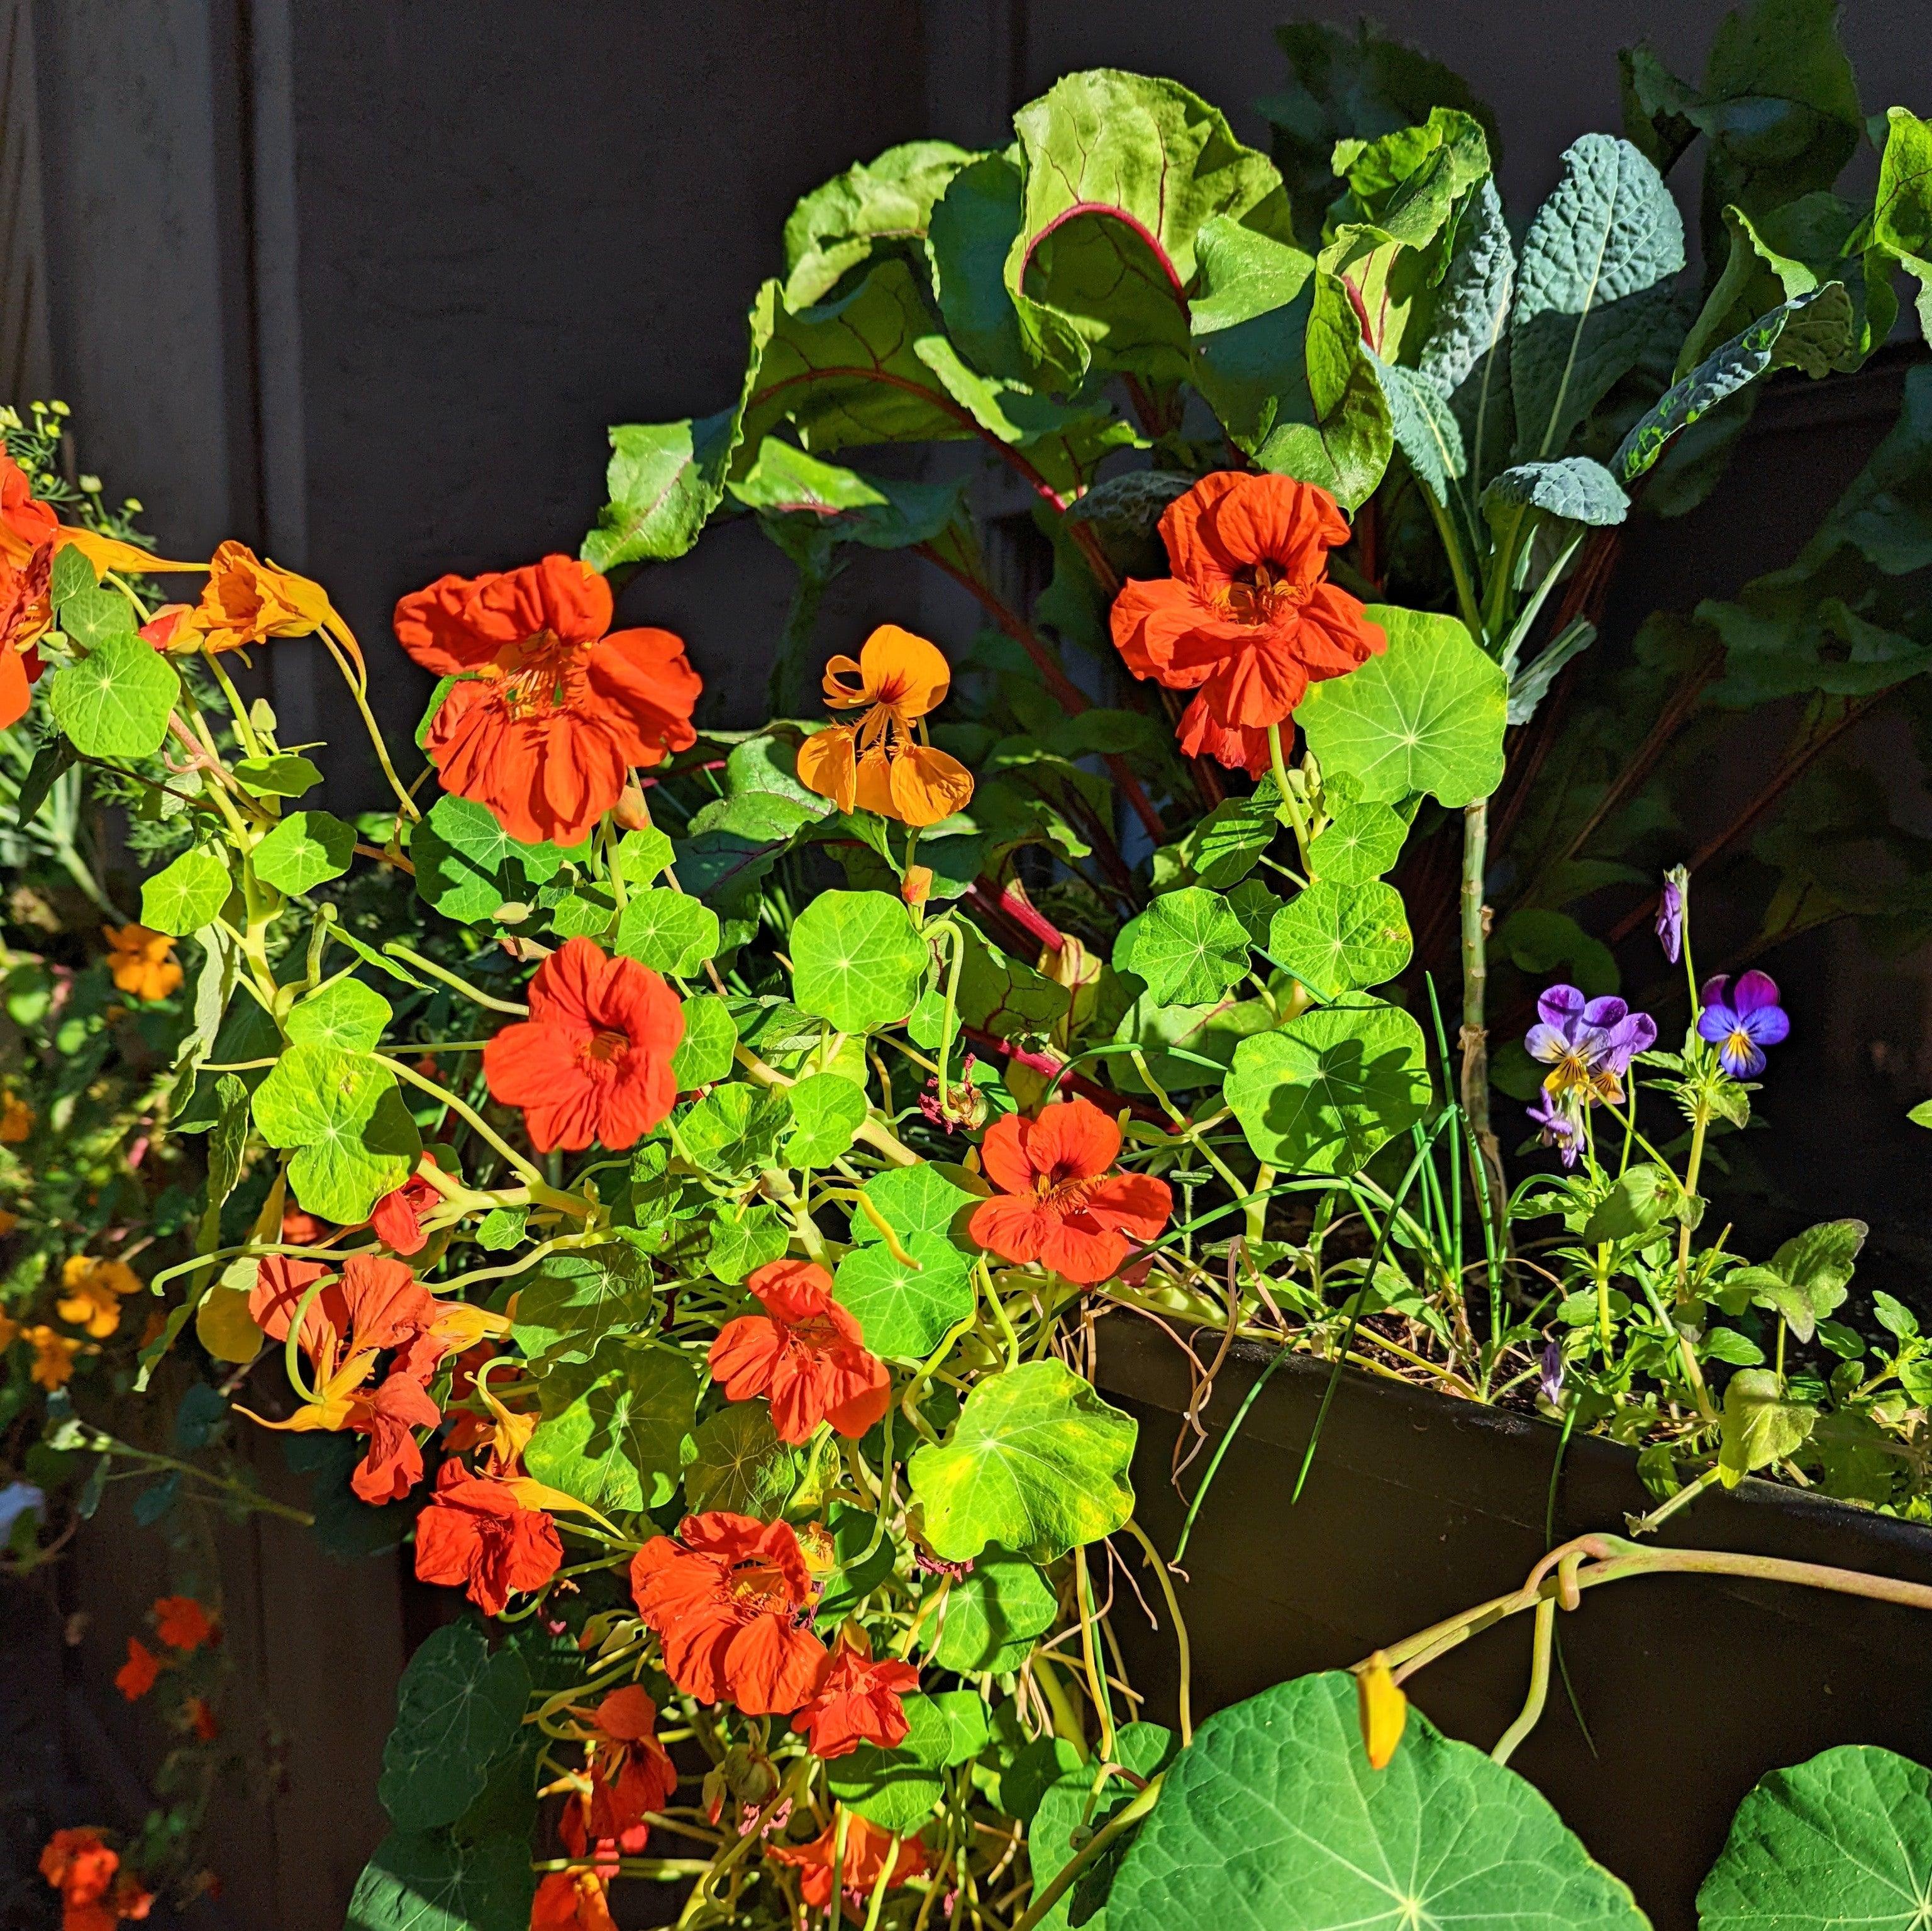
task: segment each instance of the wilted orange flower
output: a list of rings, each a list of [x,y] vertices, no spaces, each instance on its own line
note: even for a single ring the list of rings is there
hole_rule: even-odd
[[[828,1760],[848,1755],[863,1743],[892,1749],[904,1740],[909,1728],[901,1698],[918,1689],[918,1670],[908,1662],[893,1659],[874,1661],[869,1637],[855,1623],[848,1623],[842,1633],[826,1670],[812,1697],[795,1715],[792,1728],[806,1737],[813,1754]]]
[[[882,1417],[892,1398],[890,1374],[881,1361],[866,1349],[857,1320],[832,1299],[832,1278],[824,1268],[807,1260],[778,1260],[754,1270],[746,1284],[766,1312],[736,1318],[724,1326],[709,1352],[710,1371],[733,1402],[766,1396],[774,1430],[788,1444],[802,1445],[824,1420],[848,1439],[859,1439]]]
[[[609,957],[589,938],[574,937],[543,962],[530,984],[530,1019],[503,1027],[484,1048],[484,1068],[492,1098],[523,1109],[530,1143],[539,1152],[583,1149],[597,1140],[614,1152],[628,1148],[668,1114],[676,1096],[671,1062],[686,1029],[682,1005],[660,975],[634,959]]]
[[[583,1856],[590,1844],[610,1845],[626,1854],[639,1855],[649,1843],[648,1814],[660,1812],[679,1782],[676,1770],[655,1733],[657,1706],[642,1687],[631,1685],[610,1692],[593,1710],[573,1708],[572,1713],[580,1721],[590,1776],[590,1789],[567,1804],[559,1823],[560,1833],[572,1856]]]
[[[200,601],[188,617],[200,647],[212,653],[242,648],[271,638],[308,636],[321,629],[332,612],[329,599],[320,585],[260,559],[245,545],[231,539],[220,543],[208,566],[209,575]]]
[[[195,607],[187,604],[172,603],[159,607],[147,623],[141,626],[136,635],[158,650],[168,654],[189,654],[200,650],[202,637],[191,620]]]
[[[141,1292],[144,1285],[132,1269],[120,1261],[74,1254],[64,1262],[62,1273],[63,1296],[56,1302],[56,1313],[62,1321],[83,1328],[94,1338],[104,1338],[114,1333],[121,1323],[121,1298]]]
[[[31,689],[44,667],[37,644],[52,623],[50,593],[53,545],[49,542],[33,551],[22,566],[0,557],[0,729],[10,725],[25,715],[31,704]]]
[[[127,1659],[114,1677],[116,1687],[128,1701],[138,1700],[148,1694],[158,1680],[163,1666],[160,1658],[137,1638],[128,1638]]]
[[[1167,508],[1160,526],[1174,575],[1162,581],[1130,580],[1112,606],[1112,638],[1130,671],[1171,689],[1198,691],[1180,722],[1180,749],[1259,774],[1270,761],[1266,731],[1291,716],[1311,683],[1346,673],[1386,647],[1384,632],[1366,618],[1361,602],[1326,579],[1328,551],[1351,534],[1333,497],[1319,487],[1280,476],[1220,472],[1206,476]]]
[[[985,1173],[1000,1191],[973,1210],[968,1230],[976,1243],[1016,1264],[1039,1261],[1070,1281],[1088,1286],[1106,1280],[1118,1271],[1135,1243],[1157,1236],[1172,1210],[1168,1183],[1152,1176],[1112,1173],[1123,1140],[1118,1125],[1093,1102],[1078,1098],[1047,1105],[1035,1120],[1006,1114],[988,1130],[980,1150]]]
[[[666,1673],[680,1690],[710,1704],[728,1699],[747,1715],[790,1713],[811,1695],[827,1659],[824,1647],[808,1626],[816,1590],[794,1529],[783,1521],[767,1524],[728,1511],[686,1516],[675,1537],[658,1535],[634,1557],[629,1577],[640,1619],[660,1637]]]
[[[158,1637],[167,1646],[187,1653],[216,1640],[216,1626],[203,1605],[190,1596],[172,1595],[158,1598],[152,1606]]]
[[[0,1144],[18,1145],[26,1141],[32,1134],[35,1117],[31,1108],[16,1095],[8,1092],[0,1101]]]
[[[110,974],[117,989],[142,1001],[156,1001],[166,998],[182,984],[184,969],[172,955],[176,941],[170,935],[152,930],[136,923],[118,927],[104,926],[102,929],[110,948]]]
[[[854,1812],[847,1812],[842,1860],[838,1854],[837,1814],[818,1836],[804,1845],[770,1848],[766,1854],[775,1861],[794,1866],[800,1871],[800,1896],[807,1906],[823,1910],[831,1903],[834,1865],[838,1864],[848,1908],[862,1914],[885,1867],[893,1834]],[[886,1881],[888,1888],[903,1884],[929,1870],[930,1858],[922,1840],[915,1836],[900,1842]]]
[[[74,1359],[85,1345],[79,1338],[64,1335],[44,1323],[23,1328],[20,1336],[34,1348],[36,1356],[30,1371],[31,1380],[50,1392],[64,1385],[73,1377]]]
[[[448,575],[398,603],[395,635],[413,659],[440,677],[458,677],[430,722],[424,746],[445,789],[487,805],[513,837],[526,842],[577,844],[620,800],[632,767],[651,765],[695,742],[690,717],[702,686],[675,635],[648,627],[609,632],[614,605],[608,580],[579,560],[555,554],[532,566],[469,579]]]
[[[859,659],[838,655],[829,661],[823,680],[826,702],[835,710],[866,709],[856,725],[832,725],[808,737],[797,755],[797,776],[808,788],[835,801],[844,812],[861,808],[916,826],[931,825],[964,809],[974,793],[972,776],[956,759],[926,743],[923,718],[944,700],[950,686],[950,665],[934,645],[896,625],[876,628],[863,644]]]
[[[1392,1759],[1406,1727],[1408,1701],[1395,1680],[1384,1654],[1378,1650],[1358,1672],[1358,1716],[1365,1750],[1372,1768],[1380,1770]]]

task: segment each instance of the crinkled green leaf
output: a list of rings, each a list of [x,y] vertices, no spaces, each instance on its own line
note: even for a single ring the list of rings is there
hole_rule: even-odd
[[[144,758],[158,750],[166,734],[169,716],[180,697],[179,677],[166,658],[129,629],[107,634],[84,658],[59,668],[52,680],[48,701],[54,719],[79,752],[94,757],[124,759]],[[125,600],[106,593],[107,596],[125,612]]]
[[[976,158],[971,152],[944,141],[921,140],[890,147],[871,162],[856,164],[800,199],[787,221],[784,232],[786,299],[795,306],[823,300],[850,270],[886,248],[919,248],[938,200],[959,170]]]
[[[1780,1377],[1768,1369],[1742,1369],[1732,1375],[1725,1389],[1718,1468],[1725,1487],[1736,1487],[1750,1471],[1770,1465],[1793,1453],[1810,1437],[1818,1411],[1809,1404],[1789,1400]]]
[[[1134,1500],[1126,1474],[1138,1431],[1135,1420],[1102,1401],[1091,1386],[1054,1358],[1029,1361],[976,1384],[944,1441],[920,1447],[908,1464],[912,1489],[924,1509],[926,1537],[934,1552],[949,1561],[972,1559],[992,1542],[1044,1563],[1117,1530],[1131,1515]]]
[[[674,559],[688,551],[722,498],[727,470],[737,440],[741,404],[709,416],[662,424],[621,425],[610,430],[612,455],[607,470],[608,500],[580,548],[584,560],[603,572],[626,563]]]
[[[1483,494],[1482,504],[1492,524],[1504,527],[1514,513],[1529,510],[1589,527],[1609,527],[1622,523],[1628,515],[1630,501],[1610,470],[1589,458],[1574,456],[1516,464],[1496,477]]]

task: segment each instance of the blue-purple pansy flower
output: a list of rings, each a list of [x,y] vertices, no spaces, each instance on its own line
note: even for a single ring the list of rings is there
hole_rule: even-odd
[[[1620,1079],[1636,1055],[1650,1048],[1658,1036],[1655,1023],[1648,1014],[1631,1012],[1624,1000],[1612,996],[1588,1000],[1577,987],[1562,984],[1548,988],[1538,999],[1539,1023],[1530,1029],[1524,1042],[1529,1055],[1552,1067],[1543,1084],[1549,1094],[1558,1098],[1573,1093],[1582,1096],[1586,1104],[1622,1102]]]
[[[1664,875],[1654,929],[1668,960],[1673,965],[1679,962],[1682,951],[1688,875],[1684,866],[1671,867]]]
[[[1574,1167],[1580,1155],[1585,1137],[1580,1107],[1572,1096],[1540,1091],[1535,1102],[1528,1110],[1529,1120],[1538,1128],[1542,1143],[1558,1151],[1565,1169]]]
[[[1738,1080],[1754,1077],[1766,1065],[1765,1049],[1786,1040],[1791,1028],[1789,1017],[1779,1004],[1778,987],[1769,975],[1753,969],[1738,977],[1733,988],[1728,975],[1714,977],[1702,989],[1696,1029],[1700,1037],[1718,1048],[1719,1061],[1725,1071]]]

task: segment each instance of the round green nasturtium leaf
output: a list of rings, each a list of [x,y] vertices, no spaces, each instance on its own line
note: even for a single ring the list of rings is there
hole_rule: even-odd
[[[1341,884],[1359,884],[1384,876],[1396,863],[1409,828],[1402,816],[1388,804],[1343,802],[1335,806],[1331,821],[1311,842],[1307,856],[1314,878]]]
[[[688,1359],[663,1347],[640,1350],[608,1349],[585,1368],[552,1368],[541,1380],[544,1414],[524,1449],[525,1466],[536,1479],[603,1511],[637,1511],[662,1506],[676,1491],[682,1471],[681,1446],[690,1431],[700,1389],[698,1373]]]
[[[953,1583],[947,1593],[938,1635],[930,1650],[931,1662],[962,1674],[1001,1674],[1019,1666],[1039,1636],[1050,1628],[1058,1613],[1057,1596],[1034,1562],[995,1548],[978,1558],[970,1574]]]
[[[256,877],[286,894],[300,893],[346,872],[352,861],[356,839],[354,827],[324,811],[302,811],[285,818],[255,848],[253,863]]]
[[[195,848],[183,853],[142,884],[142,923],[153,930],[178,937],[192,934],[211,923],[218,914],[233,887],[230,872],[222,857],[209,850]]]
[[[860,1191],[903,1242],[916,1234],[956,1236],[968,1254],[977,1251],[964,1235],[962,1215],[985,1196],[958,1185],[952,1176],[964,1170],[926,1161],[914,1166],[887,1168],[869,1178]],[[854,1208],[850,1215],[850,1238],[856,1245],[880,1242],[884,1237],[874,1220],[861,1209]]]
[[[1376,879],[1348,887],[1318,878],[1271,920],[1268,950],[1274,959],[1324,1002],[1393,980],[1407,966],[1413,946],[1402,898],[1393,888]]]
[[[1264,1924],[1270,1931],[1342,1931],[1342,1927],[1510,1926],[1510,1931],[1646,1931],[1647,1922],[1626,1885],[1594,1862],[1544,1797],[1522,1777],[1472,1746],[1445,1737],[1413,1708],[1395,1757],[1382,1771],[1370,1767],[1360,1740],[1353,1677],[1334,1671],[1286,1682],[1210,1716],[1168,1770],[1160,1795],[1126,1853],[1107,1899],[1108,1931],[1172,1931],[1176,1925]]]
[[[896,1259],[882,1240],[854,1246],[838,1264],[835,1280],[836,1298],[860,1323],[866,1347],[874,1353],[893,1359],[922,1359],[936,1347],[949,1329],[971,1311],[974,1297],[969,1260],[943,1233],[922,1233],[901,1236],[901,1245],[916,1267]]]
[[[424,1830],[454,1822],[482,1792],[491,1761],[510,1747],[518,1735],[530,1687],[528,1670],[516,1652],[502,1648],[493,1653],[482,1629],[474,1620],[464,1620],[435,1631],[418,1647],[400,1682],[397,1719],[386,1744],[377,1794],[399,1830]]]
[[[441,1830],[422,1833],[394,1832],[382,1842],[357,1880],[344,1931],[526,1931],[536,1883],[531,1866],[527,1834],[494,1833],[471,1842]]]
[[[484,872],[494,877],[506,860],[514,860],[531,884],[542,884],[554,878],[570,853],[552,844],[526,844],[513,838],[485,805],[446,792],[438,798],[425,822],[450,846]]]
[[[730,1403],[708,1418],[692,1435],[695,1456],[682,1472],[686,1509],[696,1514],[720,1509],[770,1521],[781,1515],[798,1482],[800,1462],[796,1452],[778,1439],[763,1401]]]
[[[923,986],[928,964],[928,949],[902,902],[884,893],[830,890],[818,897],[798,917],[790,935],[795,1000],[803,1010],[826,1019],[844,1033],[862,1033],[902,1020],[910,1012]]]
[[[167,659],[130,630],[105,637],[84,657],[59,669],[52,681],[48,701],[55,721],[77,750],[86,755],[109,758],[140,758],[154,753],[166,737],[170,715],[180,698],[179,678]],[[112,597],[126,611],[124,599]]]
[[[368,985],[351,977],[337,980],[302,1000],[290,1010],[285,1024],[290,1043],[365,1052],[375,1050],[394,1014],[389,1002]]]
[[[672,1071],[677,1091],[685,1094],[724,1078],[730,1071],[738,1041],[736,1025],[724,1000],[716,994],[694,995],[682,1002],[686,1032],[672,1059]]]
[[[589,1362],[607,1338],[644,1329],[650,1318],[655,1293],[650,1274],[634,1246],[614,1241],[594,1247],[556,1252],[547,1256],[518,1293],[512,1336],[526,1359],[542,1362],[547,1374],[560,1364]]]
[[[928,1816],[942,1790],[940,1772],[956,1764],[972,1761],[986,1747],[988,1737],[986,1705],[976,1691],[956,1690],[932,1695],[913,1692],[902,1698],[908,1734],[896,1748],[887,1750],[866,1743],[827,1765],[829,1787],[834,1795],[880,1827],[910,1833]]]
[[[1736,1813],[1725,1848],[1698,1891],[1700,1931],[1922,1931],[1932,1920],[1932,1770],[1881,1747],[1844,1745],[1764,1778],[1746,1797]]]
[[[579,936],[592,938],[602,945],[609,936],[617,916],[614,898],[601,887],[589,887],[580,891],[550,892],[542,896],[552,930],[561,941]]]
[[[1357,781],[1363,802],[1389,803],[1425,791],[1446,806],[1460,806],[1488,796],[1502,779],[1507,696],[1505,674],[1454,617],[1388,606],[1372,606],[1366,615],[1386,629],[1388,648],[1351,673],[1312,685],[1295,714],[1323,770],[1344,773]]]
[[[322,781],[320,769],[307,758],[293,753],[240,759],[234,767],[235,775],[248,788],[258,794],[290,797],[301,796]]]
[[[675,860],[671,839],[653,825],[626,833],[619,843],[615,855],[616,869],[626,881],[640,887],[650,887]]]
[[[717,913],[700,900],[668,887],[650,887],[632,896],[618,921],[614,948],[619,955],[637,959],[658,972],[688,978],[718,952],[722,931]]]
[[[945,1441],[920,1447],[908,1464],[913,1492],[923,1506],[926,1537],[934,1552],[946,1560],[976,1559],[989,1542],[1047,1562],[1120,1529],[1132,1513],[1133,1497],[1127,1473],[1138,1432],[1135,1420],[1104,1402],[1091,1386],[1056,1359],[1030,1361],[983,1380],[974,1387]]]
[[[422,1143],[390,1070],[369,1055],[317,1045],[290,1046],[252,1097],[256,1125],[271,1146],[298,1150],[289,1170],[289,1181],[303,1208],[326,1218],[352,1225],[367,1219],[380,1198],[404,1184],[421,1154]]]
[[[1359,1170],[1383,1143],[1423,1118],[1432,1098],[1424,1038],[1414,1019],[1398,1008],[1351,995],[1349,1001],[1304,1012],[1280,1029],[1244,1039],[1237,1047],[1223,1092],[1256,1157],[1284,1173],[1345,1175]]]
[[[868,1105],[862,1089],[835,1074],[814,1074],[797,1081],[789,1090],[794,1127],[783,1149],[787,1165],[800,1169],[825,1167],[849,1150],[857,1129],[866,1117]]]
[[[1134,1798],[1136,1788],[1122,1779],[1111,1779],[1094,1803],[1094,1767],[1084,1764],[1067,1770],[1052,1781],[1041,1794],[1028,1831],[1028,1854],[1036,1887],[1048,1884],[1074,1854],[1076,1833],[1084,1821],[1089,1830],[1097,1830]],[[1040,1922],[1038,1931],[1070,1931],[1077,1909],[1080,1923],[1094,1931],[1107,1931],[1109,1919],[1105,1900],[1125,1850],[1132,1840],[1131,1836],[1092,1863]],[[1117,1732],[1113,1760],[1143,1780],[1162,1770],[1174,1755],[1177,1739],[1165,1726],[1144,1722],[1124,1724]]]
[[[1249,938],[1238,919],[1218,893],[1196,886],[1164,893],[1134,921],[1132,938],[1124,948],[1117,949],[1114,965],[1138,974],[1157,1004],[1196,1005],[1212,1002],[1248,971]]]
[[[740,1284],[759,1267],[783,1257],[793,1233],[790,1227],[775,1208],[754,1203],[719,1200],[712,1206],[711,1242],[706,1263],[714,1278],[730,1286]]]

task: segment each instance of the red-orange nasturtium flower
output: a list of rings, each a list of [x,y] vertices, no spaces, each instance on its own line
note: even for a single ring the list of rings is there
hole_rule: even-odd
[[[171,1647],[190,1653],[205,1644],[212,1644],[218,1639],[215,1623],[202,1604],[192,1596],[171,1595],[157,1599],[152,1607],[160,1641]]]
[[[1123,1143],[1118,1125],[1093,1102],[1079,1098],[1047,1105],[1035,1120],[1009,1113],[988,1130],[980,1151],[983,1170],[999,1191],[974,1209],[968,1227],[974,1241],[1015,1264],[1039,1261],[1070,1282],[1090,1286],[1112,1277],[1136,1244],[1157,1236],[1172,1212],[1171,1189],[1159,1178],[1112,1172]]]
[[[826,1651],[808,1623],[816,1591],[792,1526],[719,1511],[685,1517],[676,1536],[657,1536],[634,1557],[629,1575],[640,1619],[661,1638],[665,1671],[677,1689],[710,1704],[729,1700],[747,1716],[791,1713],[809,1698],[826,1662]]]
[[[675,993],[657,972],[634,959],[608,957],[593,940],[576,936],[545,959],[530,984],[530,1020],[506,1026],[487,1044],[482,1058],[492,1098],[524,1110],[527,1136],[537,1151],[580,1150],[597,1140],[614,1152],[628,1148],[668,1115],[676,1095],[671,1062],[686,1029],[682,1008]]]
[[[547,1872],[541,1879],[533,1899],[530,1921],[531,1931],[618,1931],[608,1909],[607,1881],[599,1871],[586,1869]]]
[[[1266,730],[1288,719],[1312,683],[1347,673],[1386,647],[1384,632],[1366,618],[1361,602],[1326,579],[1328,550],[1348,540],[1350,531],[1333,497],[1319,487],[1280,476],[1220,472],[1206,476],[1167,508],[1160,526],[1174,575],[1156,581],[1129,580],[1112,607],[1112,638],[1131,671],[1171,689],[1198,691],[1180,722],[1180,749],[1259,775],[1270,761]]]
[[[589,1844],[610,1845],[625,1854],[639,1855],[648,1845],[647,1815],[661,1811],[678,1783],[677,1771],[656,1735],[656,1705],[642,1688],[632,1684],[609,1692],[593,1710],[573,1708],[572,1713],[582,1723],[590,1788],[568,1802],[559,1823],[560,1834],[572,1857],[583,1857]]]
[[[127,1659],[114,1677],[116,1686],[124,1698],[130,1702],[143,1698],[150,1692],[158,1680],[162,1668],[161,1659],[136,1637],[128,1638]]]
[[[818,1837],[801,1845],[769,1848],[767,1856],[800,1870],[800,1896],[806,1906],[824,1910],[831,1903],[834,1865],[838,1864],[848,1909],[862,1913],[885,1866],[893,1833],[852,1811],[846,1817],[842,1860],[838,1854],[837,1815]],[[915,1835],[901,1842],[886,1880],[888,1888],[904,1884],[930,1869],[930,1857],[922,1841]]]
[[[754,1269],[746,1284],[766,1312],[734,1318],[722,1329],[709,1352],[710,1371],[733,1402],[766,1396],[773,1428],[782,1440],[796,1446],[806,1441],[823,1420],[848,1439],[859,1439],[882,1417],[891,1400],[890,1378],[882,1362],[866,1348],[859,1323],[832,1299],[832,1278],[825,1268],[810,1261],[784,1260]]]
[[[119,1920],[146,1919],[154,1898],[130,1873],[121,1870],[119,1854],[106,1845],[99,1832],[88,1827],[56,1830],[43,1848],[38,1866],[46,1881],[60,1892],[63,1906],[62,1931],[110,1931]]]
[[[458,676],[430,722],[424,747],[445,789],[487,805],[514,839],[574,845],[620,800],[632,767],[651,765],[695,742],[690,717],[702,686],[675,635],[648,627],[608,632],[614,609],[608,581],[582,561],[555,554],[530,566],[467,579],[449,575],[400,600],[394,622],[397,636],[411,658],[440,677]]]
[[[9,726],[25,715],[31,704],[31,689],[44,667],[37,645],[52,623],[50,591],[54,546],[50,541],[32,551],[21,565],[0,557],[0,729]]]
[[[512,1594],[536,1590],[553,1576],[562,1562],[563,1551],[552,1517],[545,1511],[524,1507],[510,1481],[474,1474],[453,1458],[440,1468],[434,1497],[417,1518],[416,1565],[418,1579],[446,1586],[464,1586],[470,1600],[490,1615],[500,1614]]]
[[[422,1223],[444,1197],[438,1189],[418,1170],[400,1188],[384,1196],[376,1204],[369,1223],[378,1238],[398,1254],[410,1257],[421,1251],[428,1242]],[[427,1164],[436,1165],[433,1156],[424,1155]]]
[[[958,761],[925,742],[924,717],[944,699],[950,686],[950,666],[933,644],[895,625],[877,628],[865,641],[858,660],[842,655],[830,659],[824,678],[824,698],[832,709],[865,709],[856,725],[833,725],[812,735],[800,748],[796,764],[801,782],[848,812],[862,808],[916,827],[932,824],[964,809],[974,788],[971,774]]]
[[[210,1705],[204,1698],[196,1695],[188,1698],[183,1705],[182,1713],[184,1728],[200,1742],[208,1743],[215,1740],[220,1734],[220,1726]]]
[[[794,1716],[792,1728],[806,1737],[813,1754],[829,1761],[848,1754],[864,1743],[891,1749],[903,1741],[910,1728],[901,1698],[918,1689],[918,1671],[911,1664],[892,1658],[874,1661],[869,1638],[856,1623],[848,1623],[842,1630],[825,1672],[811,1699]]]

